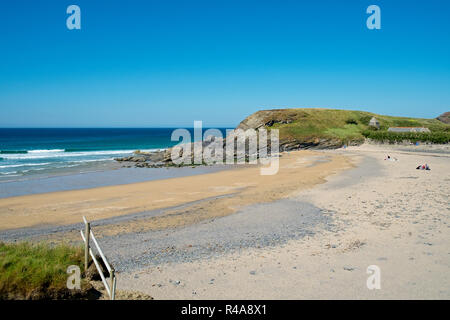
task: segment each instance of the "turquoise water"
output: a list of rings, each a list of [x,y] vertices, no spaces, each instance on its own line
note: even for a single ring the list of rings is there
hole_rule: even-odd
[[[85,172],[106,168],[115,163],[113,158],[131,155],[135,150],[148,151],[165,149],[178,143],[178,141],[171,141],[172,128],[121,128],[73,129],[65,128],[63,129],[0,129],[0,181],[18,180],[37,175],[53,174],[71,172]],[[221,129],[224,135],[226,129]],[[188,129],[193,134],[193,129]]]

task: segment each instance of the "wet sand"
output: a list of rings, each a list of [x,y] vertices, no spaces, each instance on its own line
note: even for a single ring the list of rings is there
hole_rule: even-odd
[[[44,176],[40,177],[36,175],[32,178],[26,180],[6,182],[0,182],[0,198],[4,198],[27,195],[54,192],[76,190],[135,183],[188,176],[211,173],[229,169],[233,166],[214,165],[210,166],[188,167],[175,168],[171,167],[165,168],[125,168],[117,163],[107,170],[101,170],[93,172],[77,173],[55,176]]]

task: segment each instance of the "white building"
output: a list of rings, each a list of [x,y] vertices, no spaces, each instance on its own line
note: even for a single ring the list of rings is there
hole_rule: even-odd
[[[380,128],[380,124],[378,120],[374,117],[373,116],[369,122],[369,126],[376,127],[378,129]]]

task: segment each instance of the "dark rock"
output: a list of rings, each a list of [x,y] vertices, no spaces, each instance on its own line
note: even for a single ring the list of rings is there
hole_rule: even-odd
[[[450,124],[450,112],[446,112],[442,114],[436,118],[438,120],[444,123],[449,124]]]

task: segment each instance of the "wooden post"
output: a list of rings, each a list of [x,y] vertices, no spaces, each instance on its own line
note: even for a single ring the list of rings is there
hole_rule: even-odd
[[[111,296],[111,300],[115,300],[115,272],[114,268],[112,268],[110,274],[110,286]]]
[[[90,223],[88,222],[86,223],[85,224],[85,240],[86,238],[85,245],[85,272],[87,272],[89,260],[89,248],[90,230]]]

